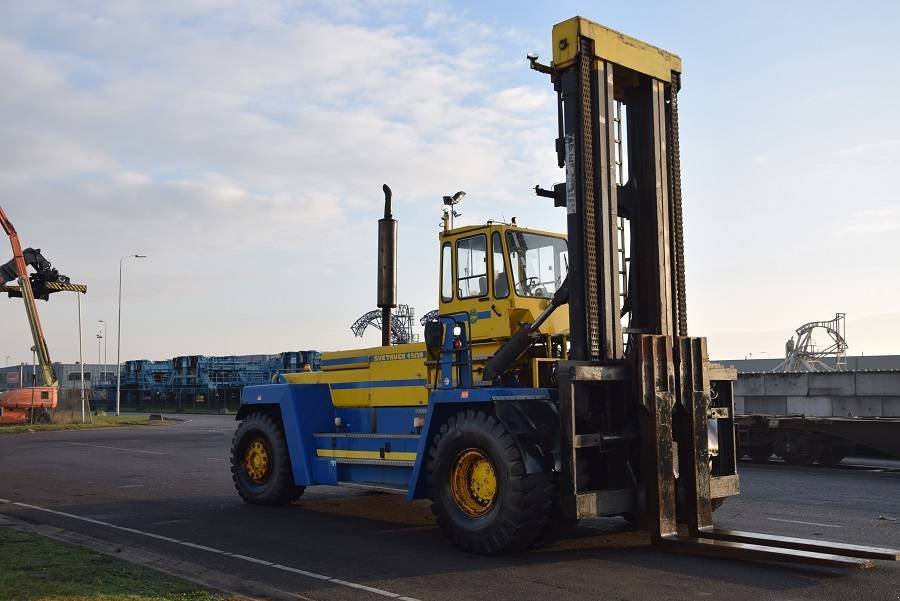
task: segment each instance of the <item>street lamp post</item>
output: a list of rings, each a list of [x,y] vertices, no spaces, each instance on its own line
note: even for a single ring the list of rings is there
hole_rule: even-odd
[[[78,319],[79,349],[80,385],[81,389],[81,422],[85,424],[85,406],[86,402],[85,383],[84,368],[83,345],[83,336],[80,299],[80,294],[76,293]]]
[[[100,380],[102,382],[108,382],[107,371],[107,346],[108,342],[107,329],[107,323],[103,320],[98,320],[98,323],[103,324],[103,332],[102,336],[103,340],[103,361],[102,359],[103,371]],[[98,363],[100,363],[99,352],[99,339],[98,342]]]
[[[123,264],[126,259],[137,258],[146,258],[146,255],[135,254],[125,256],[120,259],[119,266],[118,306],[117,342],[117,346],[116,399],[116,416],[120,416],[120,390],[121,354],[121,328],[122,282]]]

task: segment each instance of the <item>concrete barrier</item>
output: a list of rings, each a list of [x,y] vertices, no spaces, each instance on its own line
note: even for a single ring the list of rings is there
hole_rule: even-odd
[[[865,416],[870,417],[900,417],[900,370],[885,371],[863,371],[788,373],[739,373],[735,388],[735,409],[738,414],[801,415],[829,417]]]

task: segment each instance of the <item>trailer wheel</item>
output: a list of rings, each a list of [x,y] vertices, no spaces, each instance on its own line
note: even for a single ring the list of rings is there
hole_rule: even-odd
[[[305,487],[294,484],[290,460],[282,427],[269,414],[262,412],[256,412],[248,414],[237,428],[232,442],[231,469],[235,487],[244,501],[249,503],[274,506],[287,504],[301,497]]]
[[[779,456],[788,464],[794,466],[809,466],[815,461],[815,457],[810,453],[784,453]]]
[[[468,552],[489,555],[524,549],[531,545],[544,528],[550,512],[554,489],[552,473],[527,474],[523,459],[513,437],[497,418],[481,410],[468,409],[452,417],[441,427],[430,448],[427,467],[429,492],[438,523],[445,534],[455,545]]]
[[[51,424],[51,415],[49,411],[45,409],[39,409],[34,411],[32,417],[33,423],[38,424]]]
[[[749,447],[748,454],[753,462],[758,463],[764,463],[768,461],[774,452],[774,446],[772,442],[760,445],[756,445]]]
[[[850,451],[851,449],[847,447],[831,446],[826,449],[818,459],[818,464],[825,466],[832,466],[836,465],[842,461]]]

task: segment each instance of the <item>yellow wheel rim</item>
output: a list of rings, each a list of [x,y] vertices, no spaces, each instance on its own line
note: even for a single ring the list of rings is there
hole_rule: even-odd
[[[243,465],[247,474],[254,482],[259,483],[264,482],[269,472],[270,462],[268,450],[262,438],[254,438],[247,446],[244,453]]]
[[[484,515],[492,508],[497,492],[498,482],[493,464],[484,452],[478,449],[471,448],[463,451],[458,455],[451,470],[450,477],[451,492],[454,500],[459,508],[469,516],[476,517]]]

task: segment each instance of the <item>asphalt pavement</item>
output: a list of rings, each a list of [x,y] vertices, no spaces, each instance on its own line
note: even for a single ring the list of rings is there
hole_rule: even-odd
[[[199,573],[222,574],[303,599],[528,600],[532,599],[651,600],[712,599],[792,600],[813,599],[896,601],[900,598],[900,563],[878,563],[874,569],[861,572],[672,555],[651,545],[645,533],[631,531],[622,519],[591,520],[563,538],[518,555],[490,559],[466,554],[452,547],[438,530],[427,503],[408,503],[400,496],[332,487],[310,487],[298,502],[282,509],[245,505],[233,490],[227,458],[235,421],[227,416],[184,416],[185,421],[173,425],[0,435],[0,513],[36,524],[52,526],[171,559]],[[800,468],[781,465],[741,465],[742,496],[728,500],[716,513],[717,526],[892,548],[900,548],[900,474],[897,470]]]

